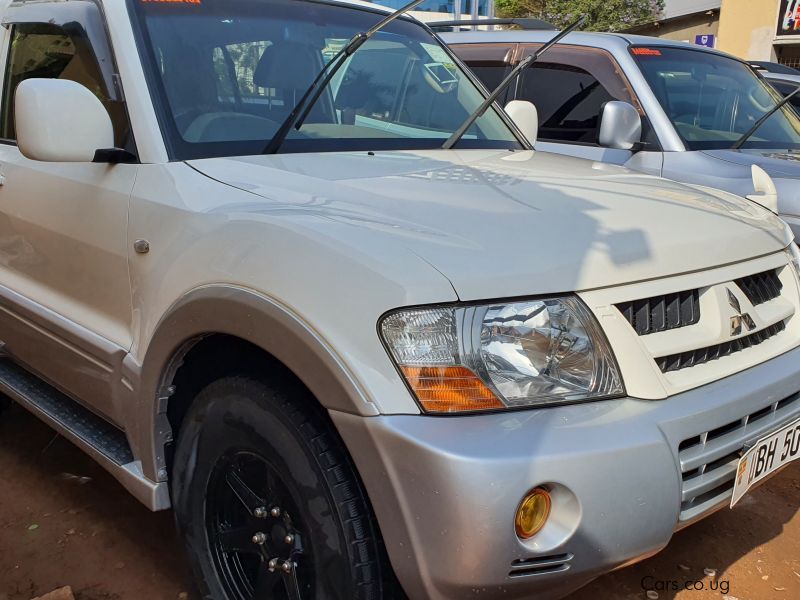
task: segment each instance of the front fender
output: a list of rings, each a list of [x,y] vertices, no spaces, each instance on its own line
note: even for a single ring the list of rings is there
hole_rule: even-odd
[[[159,322],[140,365],[131,354],[124,361],[123,372],[133,397],[127,404],[131,413],[124,421],[136,424],[135,430],[127,430],[136,457],[142,458],[144,474],[155,481],[166,479],[164,447],[171,434],[166,412],[169,393],[166,388],[180,363],[183,349],[202,336],[210,334],[226,334],[249,342],[269,353],[291,370],[327,409],[367,416],[378,415],[379,411],[343,361],[326,341],[296,314],[274,300],[249,289],[226,284],[201,286],[187,293],[174,303]]]

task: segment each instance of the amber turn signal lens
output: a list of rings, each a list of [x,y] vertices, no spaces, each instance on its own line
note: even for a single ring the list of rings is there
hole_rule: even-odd
[[[545,524],[549,516],[551,507],[551,497],[547,490],[540,488],[534,488],[522,501],[517,510],[515,521],[515,529],[518,537],[524,540],[529,539],[539,532]]]
[[[469,369],[461,366],[435,367],[415,367],[403,366],[402,371],[423,408],[429,412],[457,412],[504,408],[505,406],[483,382]]]

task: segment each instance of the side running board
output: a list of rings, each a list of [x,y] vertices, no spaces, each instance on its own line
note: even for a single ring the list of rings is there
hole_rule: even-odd
[[[153,510],[169,508],[169,498],[166,484],[153,482],[143,476],[140,462],[135,460],[126,435],[123,431],[87,409],[49,384],[6,357],[0,359],[0,390],[13,399],[93,457],[141,501]]]

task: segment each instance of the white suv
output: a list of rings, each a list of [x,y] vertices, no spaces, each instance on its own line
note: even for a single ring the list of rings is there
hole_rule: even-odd
[[[734,501],[758,482],[800,455],[800,303],[797,251],[786,224],[756,204],[722,192],[708,192],[608,165],[534,151],[505,113],[491,105],[459,139],[458,132],[485,99],[481,88],[425,25],[365,3],[306,0],[32,0],[0,5],[4,81],[0,117],[0,389],[94,457],[151,510],[173,508],[202,597],[222,600],[343,598],[542,598],[563,596],[602,573],[658,552],[678,529]]]

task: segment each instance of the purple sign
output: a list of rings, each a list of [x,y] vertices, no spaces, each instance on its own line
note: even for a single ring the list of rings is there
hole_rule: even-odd
[[[715,48],[715,35],[709,34],[704,35],[696,35],[695,40],[696,45],[704,46],[710,48]]]

